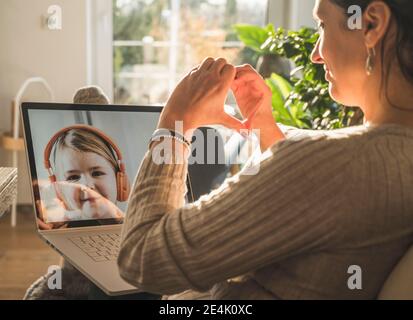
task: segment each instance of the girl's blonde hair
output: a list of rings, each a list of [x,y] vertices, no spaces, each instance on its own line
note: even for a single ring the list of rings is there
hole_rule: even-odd
[[[54,150],[53,155],[54,163],[56,163],[56,154],[58,149],[60,150],[66,147],[82,153],[89,152],[94,153],[102,157],[108,161],[112,166],[116,174],[119,170],[119,166],[118,161],[112,148],[108,142],[98,135],[88,130],[82,129],[72,129],[62,134],[56,141]]]

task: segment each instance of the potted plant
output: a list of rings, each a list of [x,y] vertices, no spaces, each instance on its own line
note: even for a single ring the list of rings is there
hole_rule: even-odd
[[[264,73],[263,75],[273,94],[272,106],[275,120],[280,123],[306,129],[335,129],[360,124],[364,118],[360,109],[346,108],[332,100],[329,94],[328,83],[325,79],[322,65],[313,64],[310,59],[312,51],[317,41],[319,36],[315,29],[303,28],[297,31],[287,31],[281,28],[275,29],[271,23],[264,28],[255,26],[241,25],[234,26],[239,38],[245,45],[254,49],[264,57],[272,55],[278,59],[287,59],[294,65],[294,69],[287,75],[282,72]]]

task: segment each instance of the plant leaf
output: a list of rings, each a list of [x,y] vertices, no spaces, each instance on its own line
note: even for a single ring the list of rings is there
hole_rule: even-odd
[[[268,27],[264,28],[258,26],[245,24],[237,24],[233,26],[237,34],[239,39],[247,46],[256,51],[260,53],[264,53],[265,52],[261,47],[266,41],[269,37],[269,32]]]
[[[293,88],[291,84],[285,79],[281,76],[275,73],[273,73],[270,78],[270,79],[274,85],[275,84],[278,87],[281,93],[284,100],[288,99],[287,98],[290,94]]]

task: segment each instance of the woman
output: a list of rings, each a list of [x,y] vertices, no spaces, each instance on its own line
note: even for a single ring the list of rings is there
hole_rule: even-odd
[[[365,115],[365,125],[329,132],[312,133],[306,137],[287,139],[272,119],[270,91],[255,71],[249,65],[235,68],[222,59],[207,59],[183,79],[170,98],[159,123],[159,128],[175,130],[175,121],[184,121],[182,130],[165,135],[161,141],[152,143],[135,182],[124,225],[122,246],[118,261],[121,277],[147,291],[164,294],[174,294],[185,290],[208,291],[213,299],[370,299],[375,298],[389,273],[413,241],[413,121],[412,0],[317,0],[314,11],[320,30],[320,37],[312,56],[313,63],[324,64],[332,98],[341,103],[360,106]],[[192,205],[183,206],[188,149],[180,134],[190,139],[193,128],[210,123],[220,123],[237,130],[247,127],[223,112],[224,101],[230,87],[234,91],[249,128],[261,129],[261,147],[269,153],[256,176],[237,176],[228,180],[216,191]],[[168,165],[155,163],[154,149],[166,141],[172,142],[169,157],[182,162]],[[357,3],[363,10],[361,30],[349,28],[347,8]],[[348,282],[355,265],[362,269],[362,283],[352,287]]]
[[[44,162],[48,163],[53,160],[54,174],[51,179],[54,183],[41,187],[42,203],[42,220],[48,224],[65,222],[81,220],[123,218],[123,212],[115,205],[118,200],[127,200],[119,198],[119,192],[117,176],[121,170],[119,166],[119,152],[111,139],[93,127],[87,126],[72,126],[59,131],[52,139],[46,148],[46,158]]]

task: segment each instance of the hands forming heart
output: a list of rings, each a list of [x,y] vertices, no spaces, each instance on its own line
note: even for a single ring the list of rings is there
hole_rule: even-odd
[[[245,120],[243,121],[246,128],[249,129],[261,129],[264,120],[268,120],[273,123],[274,121],[272,114],[272,93],[270,89],[266,84],[263,78],[249,65],[244,65],[242,66],[236,67],[236,75],[231,87],[237,101],[237,103]]]
[[[170,97],[161,116],[158,128],[177,130],[176,121],[182,121],[181,133],[190,141],[194,129],[204,126],[216,124],[223,125],[235,131],[257,129],[263,131],[267,136],[270,131],[273,136],[280,138],[280,132],[272,116],[271,99],[271,91],[261,76],[249,65],[235,67],[222,58],[215,59],[211,58],[206,58],[201,65],[191,70],[180,82]],[[244,119],[240,120],[228,114],[224,110],[225,101],[230,90],[232,89]],[[270,143],[268,139],[263,147],[267,147]]]

